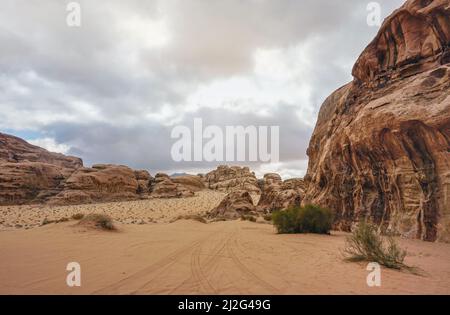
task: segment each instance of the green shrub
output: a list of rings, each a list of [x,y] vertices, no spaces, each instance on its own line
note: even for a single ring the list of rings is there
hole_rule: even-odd
[[[333,213],[328,209],[312,205],[308,205],[304,207],[295,207],[282,211],[274,212],[272,216],[273,223],[277,229],[278,233],[283,234],[308,233],[325,234],[329,234],[332,227],[333,219]]]
[[[346,259],[352,261],[361,261],[376,262],[386,267],[396,269],[409,268],[403,263],[406,255],[406,251],[401,249],[396,243],[394,238],[390,236],[384,237],[377,233],[376,229],[374,226],[364,222],[361,222],[356,230],[347,238],[344,253]]]
[[[115,228],[112,218],[107,215],[101,214],[90,214],[86,216],[79,222],[79,224],[86,225],[93,225],[98,228],[113,231],[111,230],[116,230],[116,226]]]

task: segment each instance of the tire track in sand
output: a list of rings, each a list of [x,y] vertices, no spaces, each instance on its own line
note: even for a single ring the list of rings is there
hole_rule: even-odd
[[[235,236],[228,241],[226,245],[228,253],[233,262],[241,272],[245,275],[247,279],[264,288],[272,293],[280,293],[280,290],[273,286],[269,283],[264,280],[252,271],[243,261],[239,259],[234,250],[234,248],[237,248],[237,237]]]
[[[154,278],[158,277],[158,275],[171,266],[176,263],[184,256],[191,251],[197,246],[208,239],[209,235],[208,236],[196,241],[181,248],[175,251],[156,262],[147,267],[124,278],[117,282],[113,283],[93,292],[92,294],[105,294],[118,293],[117,291],[122,287],[123,287],[130,283],[137,282],[145,281],[145,283],[136,289],[130,290],[133,295],[138,291],[146,286],[153,281]],[[148,279],[148,277],[154,275],[150,280],[142,280],[144,279]],[[158,273],[155,275],[153,274]]]

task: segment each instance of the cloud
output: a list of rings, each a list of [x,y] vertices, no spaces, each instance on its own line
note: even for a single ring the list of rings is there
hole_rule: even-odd
[[[366,24],[366,2],[358,0],[341,1],[333,0],[226,0],[142,0],[81,1],[82,28],[71,28],[66,26],[66,1],[45,0],[41,1],[4,0],[0,12],[0,128],[18,134],[38,134],[40,139],[55,139],[42,144],[80,156],[89,164],[100,162],[118,163],[153,170],[200,170],[215,166],[207,163],[192,163],[176,164],[170,158],[170,131],[176,124],[191,125],[194,118],[203,118],[204,122],[222,127],[228,125],[279,125],[281,136],[280,148],[281,162],[277,165],[254,165],[254,169],[265,171],[275,170],[288,176],[302,174],[306,169],[306,150],[321,103],[335,89],[351,80],[351,68],[359,54],[377,32]],[[379,0],[385,16],[402,4],[402,0]]]
[[[51,152],[58,153],[67,154],[71,148],[67,145],[63,144],[58,144],[54,139],[50,138],[37,138],[39,139],[29,140],[29,143],[34,144],[32,145],[38,146],[47,150]]]

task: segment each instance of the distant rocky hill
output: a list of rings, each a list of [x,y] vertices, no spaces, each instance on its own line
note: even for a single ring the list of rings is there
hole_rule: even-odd
[[[354,80],[332,94],[322,106],[317,124],[308,149],[309,166],[306,178],[307,186],[304,203],[314,203],[332,208],[336,214],[335,227],[349,232],[359,220],[368,219],[378,225],[381,230],[394,232],[404,236],[430,241],[450,241],[450,5],[450,0],[423,1],[419,0],[410,0],[385,20],[378,34],[361,55],[353,69]]]
[[[62,154],[48,152],[48,151],[42,148],[32,145],[20,138],[0,133],[0,163],[10,163],[33,162],[40,162],[55,165],[63,168],[74,169],[81,167],[83,163],[81,159],[74,157],[69,157]]]
[[[0,204],[48,203],[53,204],[76,204],[123,200],[131,200],[143,198],[171,198],[191,196],[195,194],[189,188],[177,183],[172,182],[167,175],[154,178],[145,170],[133,170],[127,166],[115,165],[95,165],[90,168],[84,167],[81,159],[51,152],[28,143],[20,138],[0,133]],[[190,184],[195,185],[203,184],[200,179],[196,182],[191,180]]]

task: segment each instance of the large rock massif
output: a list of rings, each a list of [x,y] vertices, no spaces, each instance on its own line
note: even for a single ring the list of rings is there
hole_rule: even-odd
[[[322,106],[317,124],[308,149],[310,161],[306,181],[308,186],[303,203],[313,203],[332,208],[336,214],[335,228],[349,231],[360,219],[369,219],[384,231],[392,231],[404,236],[430,241],[450,241],[450,12],[450,0],[425,1],[410,0],[385,20],[377,36],[361,55],[353,69],[354,80],[331,95]]]

